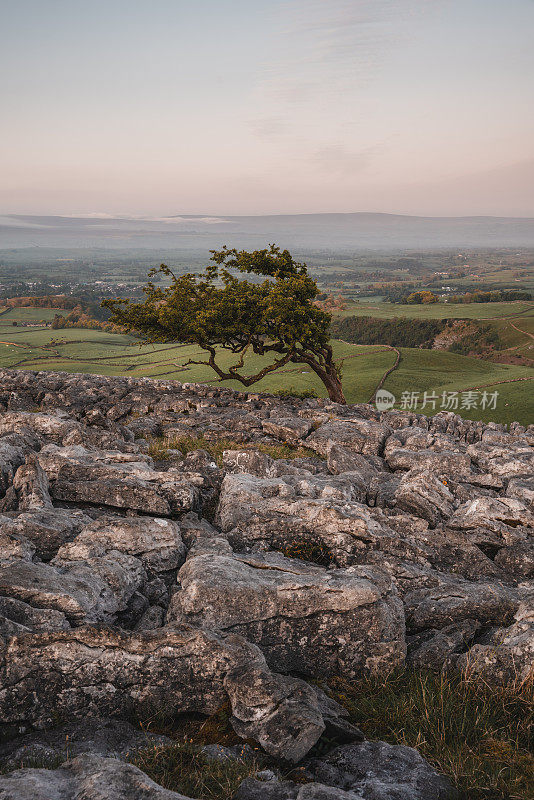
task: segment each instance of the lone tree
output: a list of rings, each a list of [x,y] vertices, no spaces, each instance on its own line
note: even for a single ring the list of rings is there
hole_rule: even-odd
[[[150,342],[178,342],[195,344],[207,352],[206,360],[191,360],[186,363],[209,365],[222,380],[236,380],[248,387],[288,363],[305,364],[314,371],[326,387],[330,399],[339,403],[345,403],[341,382],[340,366],[335,362],[329,339],[330,315],[313,304],[318,292],[316,283],[308,274],[306,265],[295,261],[289,252],[271,244],[268,249],[247,252],[225,247],[219,251],[212,251],[211,262],[200,275],[191,273],[176,277],[165,264],[151,271],[150,276],[162,273],[171,279],[169,287],[156,287],[151,281],[143,290],[146,296],[143,302],[137,303],[121,299],[108,299],[101,304],[112,312],[110,322],[139,333]],[[262,356],[272,356],[267,364],[253,374],[244,374],[246,356],[251,353]],[[254,282],[236,277],[236,272],[265,276],[265,281]],[[222,351],[229,351],[237,357],[229,367]]]

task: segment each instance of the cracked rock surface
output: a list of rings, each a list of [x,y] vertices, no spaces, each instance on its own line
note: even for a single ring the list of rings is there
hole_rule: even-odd
[[[534,428],[470,422],[446,411],[429,418],[413,413],[377,410],[367,405],[339,406],[326,400],[294,400],[171,381],[2,370],[0,374],[0,733],[6,738],[26,734],[28,746],[57,726],[89,717],[105,725],[125,725],[129,716],[162,710],[174,714],[210,714],[227,704],[236,734],[255,741],[272,757],[299,763],[324,733],[345,744],[323,757],[306,762],[310,782],[304,786],[248,778],[238,798],[347,798],[351,800],[453,798],[453,790],[413,750],[364,741],[343,710],[311,683],[337,675],[356,678],[408,664],[438,670],[470,670],[490,683],[509,684],[528,679],[533,667],[534,483]],[[55,770],[23,769],[0,778],[0,798],[179,798],[157,786],[135,768],[117,761],[124,749],[95,746],[96,733],[83,739],[73,761]],[[183,455],[172,441],[183,436],[233,442],[218,463],[202,448]],[[298,458],[275,459],[263,449],[281,444],[309,448]],[[168,442],[167,459],[148,446],[154,436]]]

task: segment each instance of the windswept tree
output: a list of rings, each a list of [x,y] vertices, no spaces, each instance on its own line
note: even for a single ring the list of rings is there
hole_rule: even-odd
[[[225,247],[219,251],[212,251],[211,262],[200,275],[190,273],[177,277],[165,264],[151,271],[150,276],[161,273],[171,280],[167,288],[150,282],[144,288],[145,300],[139,303],[121,299],[108,299],[101,304],[112,312],[110,322],[135,332],[152,342],[176,342],[196,344],[207,353],[204,360],[189,360],[187,364],[202,364],[210,366],[222,381],[235,380],[248,387],[287,364],[304,364],[314,371],[326,387],[330,400],[345,404],[341,381],[340,366],[335,362],[329,339],[330,315],[313,304],[318,292],[316,283],[308,274],[307,265],[295,261],[289,252],[271,244],[268,249],[247,252]],[[251,354],[267,357],[267,361],[254,374],[247,374],[246,356]],[[238,273],[261,275],[265,280],[254,282],[240,277]],[[227,350],[234,356],[228,366]]]

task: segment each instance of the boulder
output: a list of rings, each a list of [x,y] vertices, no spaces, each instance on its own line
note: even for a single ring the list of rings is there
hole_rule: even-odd
[[[301,541],[307,544],[318,542],[328,549],[334,562],[341,567],[356,563],[369,547],[376,547],[378,540],[388,536],[393,538],[393,533],[376,520],[365,505],[357,502],[348,502],[359,490],[347,478],[336,487],[326,481],[316,483],[315,475],[305,482],[276,479],[260,479],[247,475],[235,475],[227,474],[223,482],[215,521],[227,535],[232,546],[237,550],[266,549],[282,550],[293,542]]]
[[[261,648],[270,667],[278,671],[294,672],[313,678],[339,674],[351,677],[365,673],[377,674],[402,664],[405,656],[403,607],[390,578],[376,568],[356,567],[328,570],[306,562],[288,558],[276,553],[246,555],[200,555],[189,559],[178,574],[179,588],[172,597],[166,623],[185,622],[211,629],[219,629],[238,633]]]
[[[37,727],[49,726],[57,717],[82,718],[88,715],[118,717],[152,715],[159,711],[171,717],[178,713],[195,712],[211,715],[229,699],[233,713],[232,723],[238,734],[246,738],[254,738],[270,754],[294,761],[300,760],[316,742],[331,720],[342,730],[345,712],[330,700],[326,706],[320,692],[302,681],[270,672],[259,649],[235,634],[216,633],[182,625],[153,631],[127,633],[119,630],[88,627],[50,633],[23,634],[10,640],[4,651],[0,673],[0,718],[6,723],[31,723]]]
[[[51,508],[43,508],[19,513],[15,512],[10,515],[10,530],[19,533],[30,541],[38,557],[44,561],[49,561],[54,557],[61,546],[75,537],[83,527],[90,523],[90,519],[81,510],[75,509]]]
[[[262,421],[262,430],[266,433],[282,441],[291,444],[297,444],[301,439],[305,438],[312,429],[312,425],[308,420],[295,416],[290,417],[276,416],[272,415],[270,418]]]
[[[328,446],[326,454],[327,460],[327,465],[329,472],[335,475],[346,472],[359,472],[370,477],[380,471],[384,470],[385,466],[383,461],[380,457],[371,455],[362,455],[332,441]]]
[[[12,563],[21,560],[28,561],[32,561],[35,552],[35,548],[30,540],[18,533],[16,528],[10,519],[6,517],[0,516],[0,569]]]
[[[47,476],[40,466],[36,453],[26,456],[25,464],[19,467],[13,479],[13,487],[16,491],[18,503],[18,509],[21,511],[30,511],[40,509],[52,509],[52,502],[49,493],[49,485]]]
[[[346,745],[335,749],[325,757],[313,759],[305,765],[307,779],[312,781],[303,785],[285,781],[272,780],[267,782],[248,777],[240,786],[234,800],[457,800],[458,794],[448,779],[438,774],[412,747],[390,745],[384,742],[364,742],[360,744]]]
[[[90,504],[121,509],[129,509],[149,514],[167,516],[191,510],[199,501],[199,490],[194,482],[176,470],[161,472],[154,470],[144,461],[131,461],[128,454],[109,452],[93,453],[80,446],[63,448],[49,447],[39,455],[39,462],[50,480],[50,493],[53,500]],[[197,485],[204,482],[199,475]]]
[[[313,760],[307,767],[307,771],[315,779],[327,784],[358,793],[366,800],[456,800],[458,795],[449,780],[435,771],[414,748],[389,744],[380,741],[374,742],[367,741],[360,744],[347,745],[337,748],[323,758]]]
[[[531,600],[520,605],[515,615],[513,624],[506,628],[499,628],[491,632],[488,643],[477,643],[455,660],[455,666],[470,676],[476,676],[493,685],[515,686],[531,681],[534,676],[534,612]]]
[[[87,563],[72,562],[56,566],[20,560],[0,570],[0,595],[24,601],[35,608],[52,609],[62,612],[72,624],[102,621],[113,621],[117,613],[126,608],[127,602],[143,579],[141,562],[134,563],[121,553],[115,553],[111,559],[94,560]]]
[[[534,476],[528,477],[510,479],[506,489],[506,496],[515,498],[521,501],[534,513]]]
[[[66,761],[81,755],[89,754],[111,758],[119,758],[126,760],[137,751],[151,746],[172,744],[172,740],[165,736],[153,734],[146,730],[135,728],[125,720],[88,716],[81,721],[73,720],[57,727],[28,734],[14,739],[0,745],[0,767],[2,771],[13,770],[40,762]]]
[[[138,517],[116,517],[104,515],[86,525],[73,541],[62,546],[56,557],[62,561],[78,561],[91,558],[95,555],[100,556],[111,551],[117,551],[138,558],[148,572],[158,573],[177,569],[185,561],[186,549],[181,537],[179,524],[171,520],[146,516]]]
[[[414,469],[407,472],[402,478],[394,494],[394,500],[397,507],[426,520],[434,527],[441,521],[448,519],[454,512],[454,498],[443,479],[439,479],[435,474],[427,470]]]
[[[404,600],[407,629],[414,632],[434,628],[441,628],[467,620],[473,620],[484,625],[505,625],[511,622],[521,602],[521,595],[512,589],[495,583],[472,582],[450,577],[440,576],[438,585],[431,588],[420,588],[406,594]]]
[[[353,418],[349,420],[338,419],[326,422],[306,438],[306,446],[323,456],[327,456],[329,448],[334,444],[339,445],[352,452],[370,455],[381,455],[387,438],[391,432],[390,426],[371,420]]]
[[[54,769],[21,769],[0,777],[0,800],[83,800],[132,800],[136,798],[146,800],[192,800],[184,795],[162,788],[136,767],[113,758],[105,758],[95,755],[82,755]]]
[[[411,450],[407,448],[393,448],[386,447],[385,459],[391,470],[411,470],[415,468],[427,470],[438,476],[448,476],[455,477],[461,475],[469,476],[471,469],[471,459],[468,454],[455,451],[417,450]]]
[[[51,609],[34,608],[29,604],[14,598],[0,596],[0,638],[7,639],[18,634],[32,631],[43,632],[69,629],[70,625],[64,613]]]

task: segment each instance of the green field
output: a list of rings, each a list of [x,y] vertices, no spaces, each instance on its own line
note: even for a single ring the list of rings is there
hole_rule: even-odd
[[[0,329],[0,367],[38,370],[52,370],[138,377],[163,377],[184,382],[217,382],[211,369],[206,366],[185,364],[190,359],[200,359],[206,357],[198,347],[178,345],[141,345],[134,337],[98,331],[77,329],[53,330],[49,328],[15,328],[3,325]],[[496,410],[458,409],[458,413],[468,418],[510,422],[516,419],[526,425],[534,421],[532,397],[534,370],[522,366],[504,365],[442,351],[403,348],[401,366],[388,377],[384,386],[400,400],[403,392],[420,392],[420,403],[424,392],[435,392],[440,398],[443,391],[464,391],[488,385],[487,392],[499,391]],[[343,382],[348,402],[367,402],[385,371],[395,363],[395,352],[382,346],[364,346],[336,341],[334,345],[336,356],[343,361]],[[274,391],[279,389],[314,390],[321,396],[326,396],[324,388],[315,375],[303,365],[290,365],[267,377],[252,387],[252,391]],[[254,371],[265,362],[255,355],[247,361],[248,369]],[[416,407],[424,413],[435,413],[440,410],[438,401],[436,409]],[[243,388],[237,381],[224,383],[233,388]],[[528,378],[522,381],[498,384],[518,378]],[[227,365],[232,357],[225,353],[223,359]]]
[[[451,318],[485,320],[527,316],[534,314],[534,303],[525,301],[460,304],[438,303],[421,305],[397,304],[378,302],[367,302],[368,298],[362,298],[361,302],[347,303],[344,311],[336,312],[334,316],[355,316],[364,315],[387,319],[401,317],[423,319],[442,319]]]
[[[55,315],[63,313],[68,313],[61,309],[29,307],[18,307],[7,310],[5,309],[0,309],[0,330],[5,326],[12,326],[13,322],[19,322],[34,323],[43,321],[48,322],[52,321]]]

